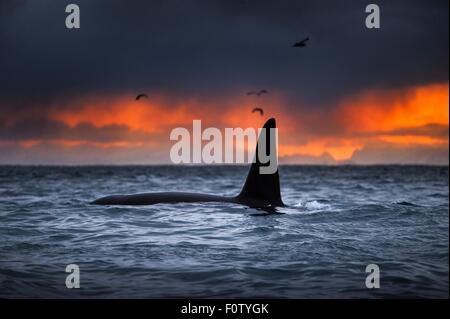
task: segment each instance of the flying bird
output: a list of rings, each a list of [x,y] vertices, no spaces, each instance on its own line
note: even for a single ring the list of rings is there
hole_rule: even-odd
[[[247,95],[255,95],[260,96],[264,94],[266,94],[269,92],[265,89],[263,89],[259,91],[258,92],[254,91],[247,92]]]
[[[257,107],[253,109],[252,112],[252,113],[259,112],[262,117],[264,114],[264,112],[262,108]]]
[[[306,38],[301,41],[294,44],[293,47],[306,47],[306,42],[309,41],[309,38]]]
[[[136,101],[141,100],[139,99],[146,97],[144,98],[148,98],[148,96],[147,95],[142,93],[143,94],[138,94],[135,99]]]

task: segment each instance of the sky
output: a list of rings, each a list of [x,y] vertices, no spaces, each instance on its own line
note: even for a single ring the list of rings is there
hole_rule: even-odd
[[[169,152],[174,142],[169,139],[171,130],[177,127],[191,128],[193,119],[200,119],[204,128],[260,127],[268,117],[276,117],[279,129],[279,162],[293,164],[419,164],[448,165],[449,115],[449,46],[448,1],[376,0],[381,10],[381,29],[368,29],[365,25],[367,1],[351,0],[328,1],[200,0],[129,1],[109,0],[0,0],[0,164],[52,164],[65,165],[114,164],[153,164],[170,163]],[[66,29],[65,6],[75,2],[81,9],[81,29]],[[306,48],[293,48],[292,44],[306,37],[310,38]],[[262,96],[247,96],[247,91],[266,89],[269,93]],[[255,107],[264,108],[264,117],[250,111]],[[147,93],[148,99],[134,100],[138,93]]]

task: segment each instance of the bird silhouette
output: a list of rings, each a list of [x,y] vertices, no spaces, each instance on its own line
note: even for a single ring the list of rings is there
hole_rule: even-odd
[[[253,95],[260,96],[264,94],[266,94],[269,92],[265,89],[263,89],[259,91],[253,91],[247,92],[247,95],[250,95],[248,96]]]
[[[252,112],[252,113],[259,112],[262,117],[264,114],[264,112],[262,108],[257,107],[253,109]]]
[[[136,101],[141,100],[139,99],[146,97],[144,98],[148,98],[148,96],[146,94],[142,93],[140,94],[138,94],[135,99]]]
[[[294,44],[293,47],[306,47],[306,42],[309,41],[309,38],[306,38],[301,41]]]

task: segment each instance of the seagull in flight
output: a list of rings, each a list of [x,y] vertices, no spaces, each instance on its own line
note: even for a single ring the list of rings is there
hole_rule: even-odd
[[[262,117],[264,114],[264,112],[262,108],[257,107],[253,109],[252,112],[252,113],[259,112]]]
[[[138,94],[135,99],[137,101],[141,99],[142,98],[148,98],[148,96],[146,94],[142,93],[140,94]]]
[[[262,96],[260,95],[266,94],[269,92],[265,89],[263,89],[259,91],[253,91],[247,92],[247,94],[248,96],[253,95]]]
[[[301,41],[294,44],[293,47],[306,47],[306,42],[309,41],[309,38],[306,38]]]

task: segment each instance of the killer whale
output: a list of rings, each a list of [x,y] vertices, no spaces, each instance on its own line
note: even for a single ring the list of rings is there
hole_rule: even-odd
[[[241,191],[237,196],[231,197],[198,193],[176,192],[168,192],[146,193],[127,195],[115,195],[103,197],[93,201],[91,204],[102,205],[151,205],[161,203],[202,202],[216,202],[235,203],[254,208],[272,208],[285,206],[281,197],[278,166],[273,174],[260,174],[260,167],[268,165],[260,162],[258,148],[262,138],[265,138],[266,152],[272,149],[270,146],[271,141],[269,133],[260,136],[256,147],[255,158],[250,168],[247,178]],[[276,129],[276,122],[273,117],[267,121],[263,127],[268,133],[271,128]],[[273,158],[277,158],[277,153]]]

